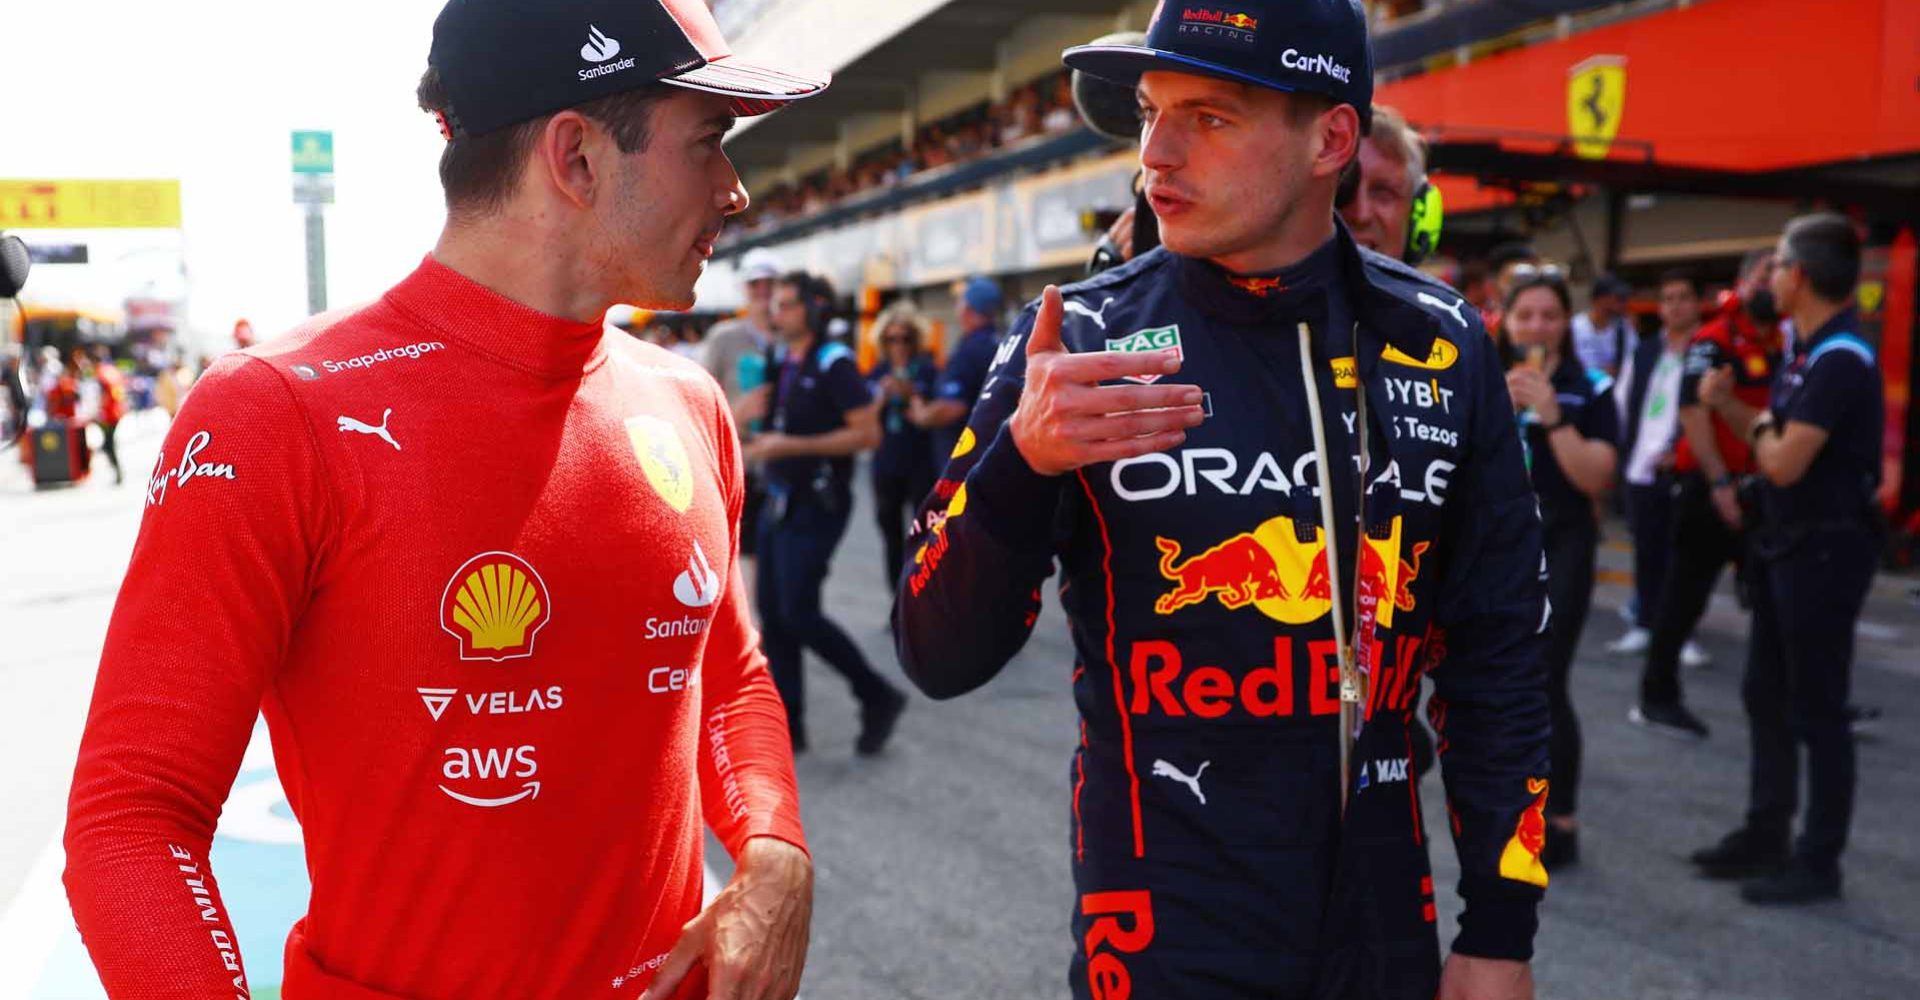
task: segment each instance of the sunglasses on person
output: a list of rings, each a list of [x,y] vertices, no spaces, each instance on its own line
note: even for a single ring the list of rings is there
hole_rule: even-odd
[[[911,333],[903,331],[890,331],[882,335],[881,339],[882,343],[887,344],[901,343],[902,344],[911,344],[914,338]]]
[[[1564,280],[1566,276],[1565,271],[1556,264],[1537,265],[1528,263],[1523,263],[1514,266],[1511,272],[1511,277],[1516,281],[1524,281],[1540,278],[1548,280]]]

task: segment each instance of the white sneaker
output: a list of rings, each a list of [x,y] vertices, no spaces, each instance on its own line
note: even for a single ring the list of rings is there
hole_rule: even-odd
[[[1634,627],[1618,639],[1607,644],[1605,648],[1610,655],[1622,656],[1644,655],[1650,644],[1650,631],[1644,628]]]
[[[1690,639],[1683,646],[1680,656],[1681,663],[1685,668],[1692,669],[1704,668],[1712,663],[1712,656],[1694,641]]]

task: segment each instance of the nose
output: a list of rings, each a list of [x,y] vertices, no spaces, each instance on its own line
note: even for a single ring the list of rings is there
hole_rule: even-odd
[[[1143,125],[1143,135],[1141,149],[1141,165],[1148,170],[1162,173],[1176,170],[1184,164],[1185,138],[1181,132],[1170,120],[1169,116],[1162,114]]]
[[[750,197],[736,169],[729,158],[723,154],[719,158],[723,170],[722,187],[719,193],[718,206],[725,215],[733,215],[745,211],[750,204]]]

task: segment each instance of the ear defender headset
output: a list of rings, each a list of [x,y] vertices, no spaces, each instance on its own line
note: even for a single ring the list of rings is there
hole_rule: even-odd
[[[1401,259],[1411,266],[1416,266],[1436,251],[1441,235],[1444,216],[1443,200],[1440,190],[1423,174],[1412,198],[1406,230],[1406,245],[1402,248]],[[1344,209],[1357,197],[1362,177],[1357,154],[1342,171],[1336,194],[1336,210]]]

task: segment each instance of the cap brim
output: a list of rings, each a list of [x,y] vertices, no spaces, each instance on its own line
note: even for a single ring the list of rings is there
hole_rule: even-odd
[[[790,102],[817,95],[828,87],[831,79],[806,77],[743,61],[731,56],[724,56],[687,72],[664,78],[660,82],[694,90],[726,96],[733,99],[731,111],[737,117],[753,117],[774,111]]]
[[[1142,46],[1120,45],[1084,45],[1066,49],[1062,55],[1063,63],[1070,68],[1113,82],[1133,86],[1146,72],[1163,71],[1206,76],[1254,85],[1286,92],[1296,91],[1295,86],[1223,65],[1168,51]]]

